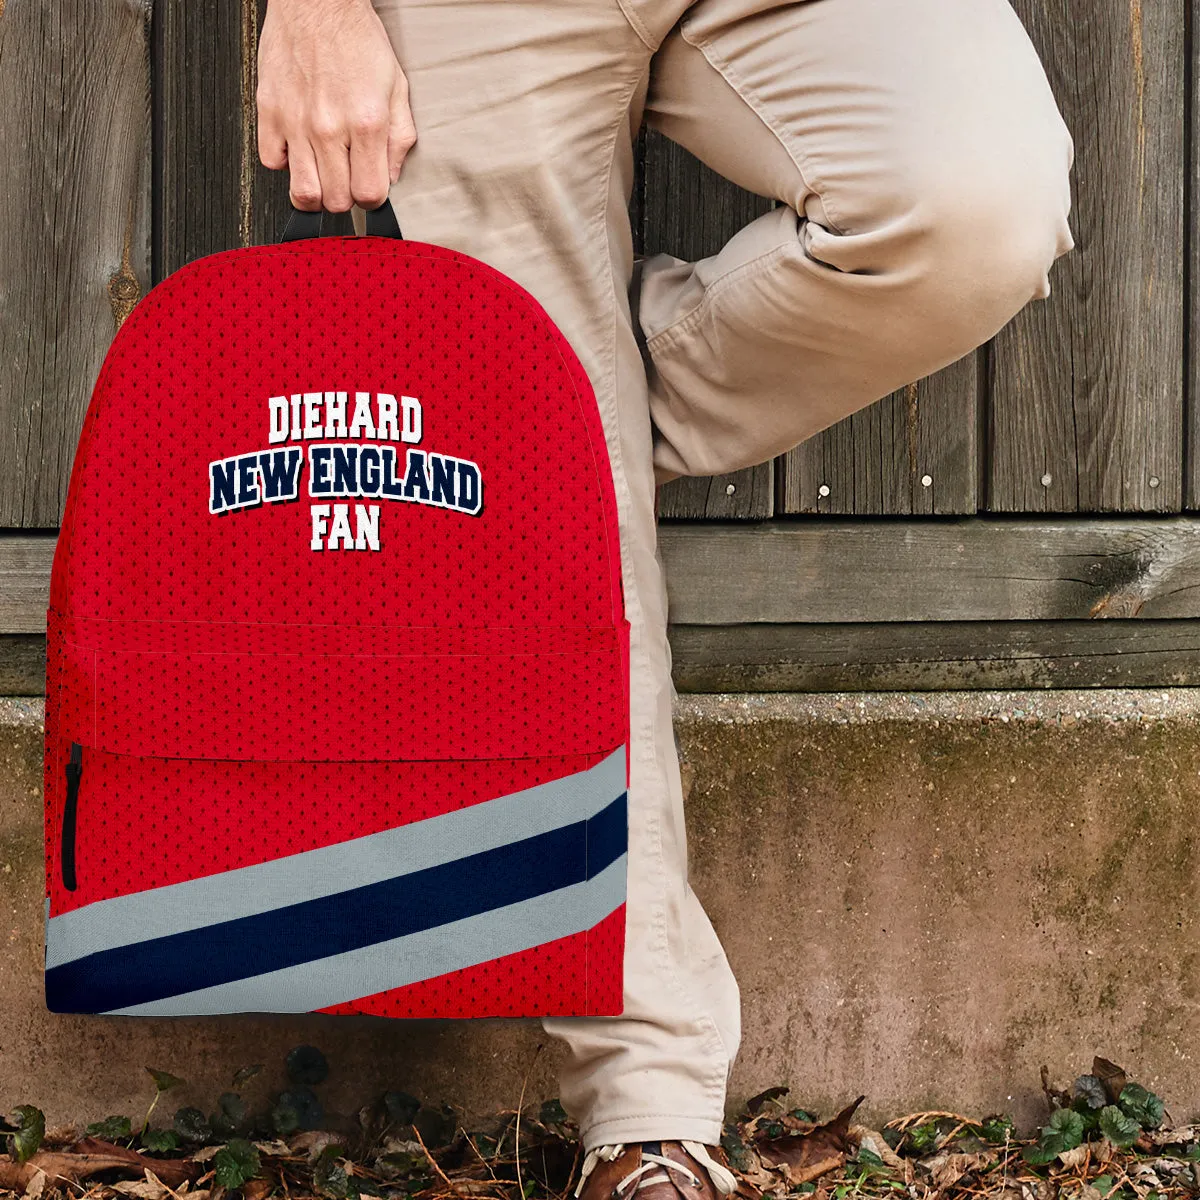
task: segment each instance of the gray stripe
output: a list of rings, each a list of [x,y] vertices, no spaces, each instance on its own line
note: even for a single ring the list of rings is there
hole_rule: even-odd
[[[310,1012],[445,974],[591,928],[617,908],[626,896],[628,854],[624,854],[589,880],[461,920],[338,955],[164,999],[113,1010],[112,1015],[161,1016],[204,1015],[245,1012]]]
[[[47,920],[47,970],[87,955],[253,915],[397,877],[543,833],[591,817],[625,791],[625,747],[621,747],[588,770],[524,790],[382,832],[223,873],[97,902]],[[80,848],[81,870],[86,870],[87,847]]]

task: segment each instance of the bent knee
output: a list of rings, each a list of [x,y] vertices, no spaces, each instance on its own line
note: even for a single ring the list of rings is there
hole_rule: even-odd
[[[991,296],[999,307],[1019,307],[1029,300],[1050,295],[1049,271],[1055,261],[1075,245],[1069,227],[1070,196],[1066,165],[1001,161],[988,164],[988,169],[963,170],[939,182],[935,198],[928,201],[920,241],[925,255],[928,282],[935,287],[941,282],[953,289],[970,288],[982,299]]]
[[[974,345],[988,338],[1030,300],[1050,295],[1050,270],[1055,261],[1075,245],[1069,226],[1071,202],[1069,177],[1074,144],[1056,112],[1055,121],[1036,131],[998,141],[979,138],[939,145],[934,137],[888,178],[875,180],[873,193],[839,230],[810,220],[803,236],[811,256],[843,271],[876,277],[873,282],[892,295],[895,313],[923,321],[939,319],[957,344],[974,335]]]

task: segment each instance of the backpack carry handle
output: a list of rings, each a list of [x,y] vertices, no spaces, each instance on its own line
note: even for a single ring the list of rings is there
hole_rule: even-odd
[[[298,210],[293,206],[281,239],[282,243],[318,237],[322,231],[323,211]],[[401,239],[402,234],[390,200],[386,198],[379,207],[365,212],[367,236],[379,236]]]

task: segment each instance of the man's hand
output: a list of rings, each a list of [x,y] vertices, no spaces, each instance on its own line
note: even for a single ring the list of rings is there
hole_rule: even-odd
[[[269,169],[289,169],[291,202],[301,210],[347,211],[354,202],[365,208],[377,208],[385,199],[416,136],[408,101],[408,86],[382,24],[369,0],[269,0],[258,53],[258,142],[260,158]]]

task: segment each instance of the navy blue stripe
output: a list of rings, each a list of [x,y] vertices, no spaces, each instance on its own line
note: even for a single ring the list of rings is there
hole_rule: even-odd
[[[628,849],[625,793],[591,818],[502,846],[387,880],[248,917],[97,953],[46,971],[46,1000],[50,1011],[99,1013],[150,1002],[347,952],[499,908],[593,878]]]

